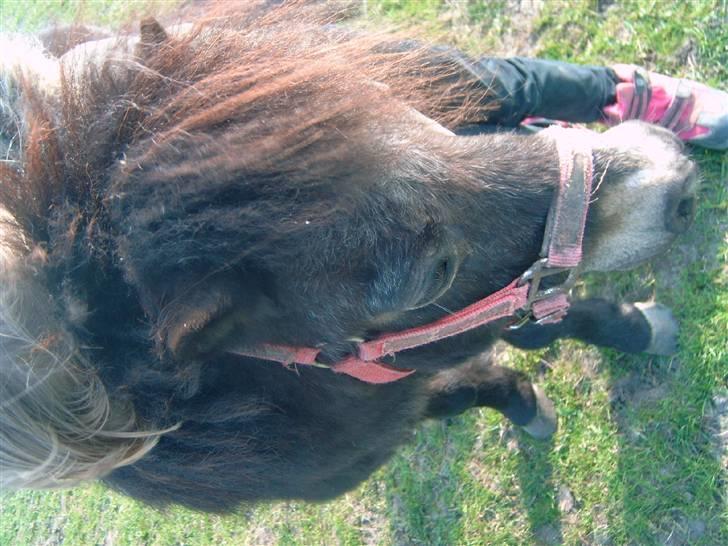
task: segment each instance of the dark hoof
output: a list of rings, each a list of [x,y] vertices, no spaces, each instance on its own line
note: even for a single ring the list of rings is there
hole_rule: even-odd
[[[634,305],[643,315],[649,324],[651,331],[651,338],[649,346],[644,352],[657,355],[668,356],[676,353],[678,348],[678,342],[679,326],[677,321],[674,317],[672,311],[667,307],[658,303],[650,302],[634,303]]]
[[[537,404],[537,412],[535,417],[526,425],[521,427],[531,436],[538,439],[546,439],[552,436],[557,429],[557,417],[553,403],[547,397],[539,385],[532,385]]]

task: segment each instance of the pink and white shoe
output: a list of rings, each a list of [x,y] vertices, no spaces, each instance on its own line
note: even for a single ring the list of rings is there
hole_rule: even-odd
[[[621,81],[616,86],[616,103],[605,107],[604,112],[605,120],[608,124],[613,125],[629,119],[639,119],[660,125],[671,130],[681,139],[692,144],[716,150],[728,150],[728,93],[685,79],[674,78],[644,70],[636,66],[620,64],[612,67]]]

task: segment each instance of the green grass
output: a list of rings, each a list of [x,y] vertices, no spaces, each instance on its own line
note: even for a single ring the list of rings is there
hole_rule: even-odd
[[[60,22],[64,23],[79,22],[101,26],[117,27],[127,22],[136,20],[146,15],[162,13],[173,8],[180,3],[176,0],[0,0],[0,30],[11,30],[22,29],[26,31],[36,30],[52,23]]]
[[[393,461],[354,492],[331,504],[283,503],[259,506],[234,517],[205,516],[176,508],[162,514],[96,485],[63,492],[22,492],[0,498],[0,545],[63,544],[75,545],[402,544],[444,545],[529,544],[683,544],[713,546],[728,543],[725,463],[712,445],[710,414],[713,396],[728,396],[728,248],[728,163],[725,154],[693,150],[704,176],[696,224],[668,254],[629,274],[592,276],[579,290],[632,301],[654,297],[674,309],[682,324],[680,353],[673,358],[634,357],[566,341],[534,354],[507,350],[502,359],[509,365],[539,376],[557,405],[561,428],[550,442],[531,441],[493,412],[476,409],[456,419],[423,424]],[[528,50],[541,56],[583,63],[634,62],[673,74],[687,76],[725,88],[728,82],[728,8],[725,1],[620,0],[601,10],[597,1],[549,2],[529,27],[505,10],[506,1],[445,3],[437,0],[404,2],[368,1],[368,17],[415,25],[435,37],[474,51],[505,51],[504,42],[533,34]],[[80,10],[70,2],[0,2],[2,28],[36,28],[49,17],[77,18],[104,23],[119,22],[129,10],[129,2],[87,1]],[[560,508],[560,493],[574,497]],[[131,6],[142,12],[146,3]]]

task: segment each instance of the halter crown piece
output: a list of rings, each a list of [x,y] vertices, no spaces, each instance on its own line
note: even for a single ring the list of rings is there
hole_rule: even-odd
[[[317,362],[321,349],[270,344],[232,349],[231,353],[280,363],[287,367],[296,364],[330,368],[333,372],[347,375],[368,383],[377,384],[390,383],[411,375],[416,370],[396,368],[377,360],[386,356],[444,339],[487,324],[493,321],[518,314],[520,319],[509,328],[517,328],[530,321],[540,324],[556,323],[562,320],[569,307],[568,294],[576,279],[576,269],[582,260],[582,244],[587,213],[592,190],[593,162],[589,132],[582,129],[553,126],[540,133],[555,140],[559,156],[560,180],[548,214],[540,258],[526,272],[502,289],[452,314],[429,324],[392,333],[386,333],[372,340],[358,343],[356,354],[330,365]],[[545,277],[568,272],[568,277],[562,284],[544,290],[540,289],[541,280]]]

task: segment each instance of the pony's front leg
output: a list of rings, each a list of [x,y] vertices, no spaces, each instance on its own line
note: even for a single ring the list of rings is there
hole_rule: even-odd
[[[425,417],[440,418],[457,415],[470,408],[484,406],[498,410],[514,423],[536,438],[548,438],[556,431],[557,421],[553,405],[539,386],[532,384],[525,374],[511,369],[490,364],[490,354],[484,354],[456,368],[446,370],[437,374],[428,385],[429,398]]]
[[[566,317],[560,323],[540,325],[533,323],[526,323],[520,328],[503,331],[502,338],[514,346],[525,349],[534,349],[544,347],[559,338],[575,338],[594,345],[613,348],[628,353],[646,352],[651,354],[666,355],[673,354],[677,349],[678,325],[670,310],[661,304],[651,303],[616,304],[603,299],[592,298],[573,302]]]

